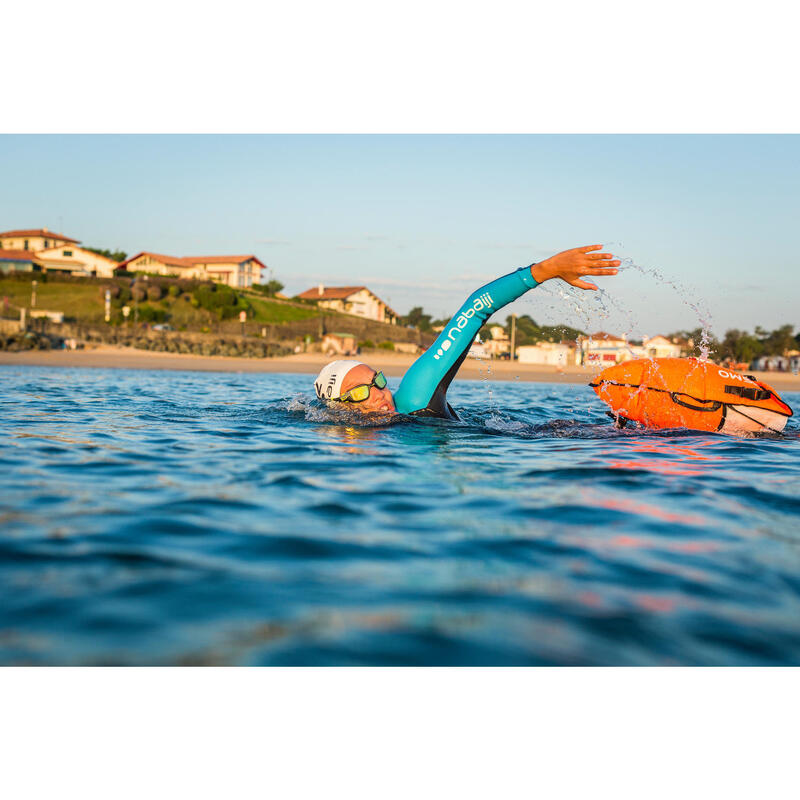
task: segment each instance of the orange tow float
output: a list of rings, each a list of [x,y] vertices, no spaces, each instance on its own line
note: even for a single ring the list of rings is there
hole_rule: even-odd
[[[631,360],[603,370],[590,384],[600,398],[610,406],[619,426],[632,420],[650,428],[682,428],[737,434],[782,431],[793,411],[770,386],[754,378],[699,359],[661,358]]]

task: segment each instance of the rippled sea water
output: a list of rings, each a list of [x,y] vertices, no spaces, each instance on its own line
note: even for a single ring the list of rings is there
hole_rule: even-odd
[[[468,381],[454,383],[448,396],[463,421],[407,421],[368,428],[333,416],[312,399],[311,376],[66,369],[0,366],[0,664],[511,665],[799,664],[800,660],[800,427],[795,417],[782,437],[745,439],[678,431],[614,430],[588,386]],[[784,399],[800,411],[800,394],[786,393]]]

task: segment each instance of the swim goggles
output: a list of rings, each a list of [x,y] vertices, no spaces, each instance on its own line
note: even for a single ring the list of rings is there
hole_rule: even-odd
[[[387,383],[386,379],[382,372],[378,371],[375,374],[372,381],[368,384],[362,384],[354,387],[340,395],[339,400],[347,402],[359,403],[367,400],[370,394],[370,390],[373,385],[380,389],[386,388]]]

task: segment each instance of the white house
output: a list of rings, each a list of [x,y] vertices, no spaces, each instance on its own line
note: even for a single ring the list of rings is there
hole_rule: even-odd
[[[498,357],[504,354],[510,353],[510,338],[506,333],[504,328],[499,325],[493,325],[489,327],[490,337],[484,341],[484,346],[487,352],[493,357]]]
[[[599,331],[588,336],[579,338],[580,348],[580,362],[585,365],[593,365],[608,366],[637,356],[633,355],[625,338],[616,336],[603,331]]]
[[[27,229],[11,230],[0,233],[0,249],[40,251],[63,244],[78,244],[79,240],[50,231],[46,227],[38,229]]]
[[[672,341],[661,335],[658,335],[653,337],[644,339],[642,345],[647,357],[654,358],[679,358],[682,354],[682,348],[676,341]]]
[[[119,262],[74,244],[66,243],[38,251],[36,255],[46,270],[63,272],[74,274],[92,275],[104,278],[111,278],[120,266]]]
[[[142,272],[173,277],[215,281],[236,288],[247,288],[260,281],[261,269],[266,267],[255,255],[185,256],[179,257],[156,253],[149,251],[142,251],[123,262],[120,266],[131,272]]]
[[[575,348],[565,343],[541,342],[534,345],[525,345],[517,347],[516,351],[519,363],[559,366],[560,367],[575,363]]]
[[[297,296],[301,299],[313,301],[320,307],[377,321],[395,324],[397,315],[387,304],[364,286],[336,287],[326,287],[321,283],[318,287],[307,290]]]

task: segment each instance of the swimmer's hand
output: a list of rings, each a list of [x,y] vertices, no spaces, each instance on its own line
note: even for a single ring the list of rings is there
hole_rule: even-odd
[[[601,244],[575,248],[564,251],[534,265],[531,269],[532,277],[539,283],[557,277],[578,288],[589,290],[597,290],[597,286],[582,279],[584,277],[592,277],[618,274],[617,268],[621,262],[617,260],[609,253],[597,253],[592,251],[603,249]]]

